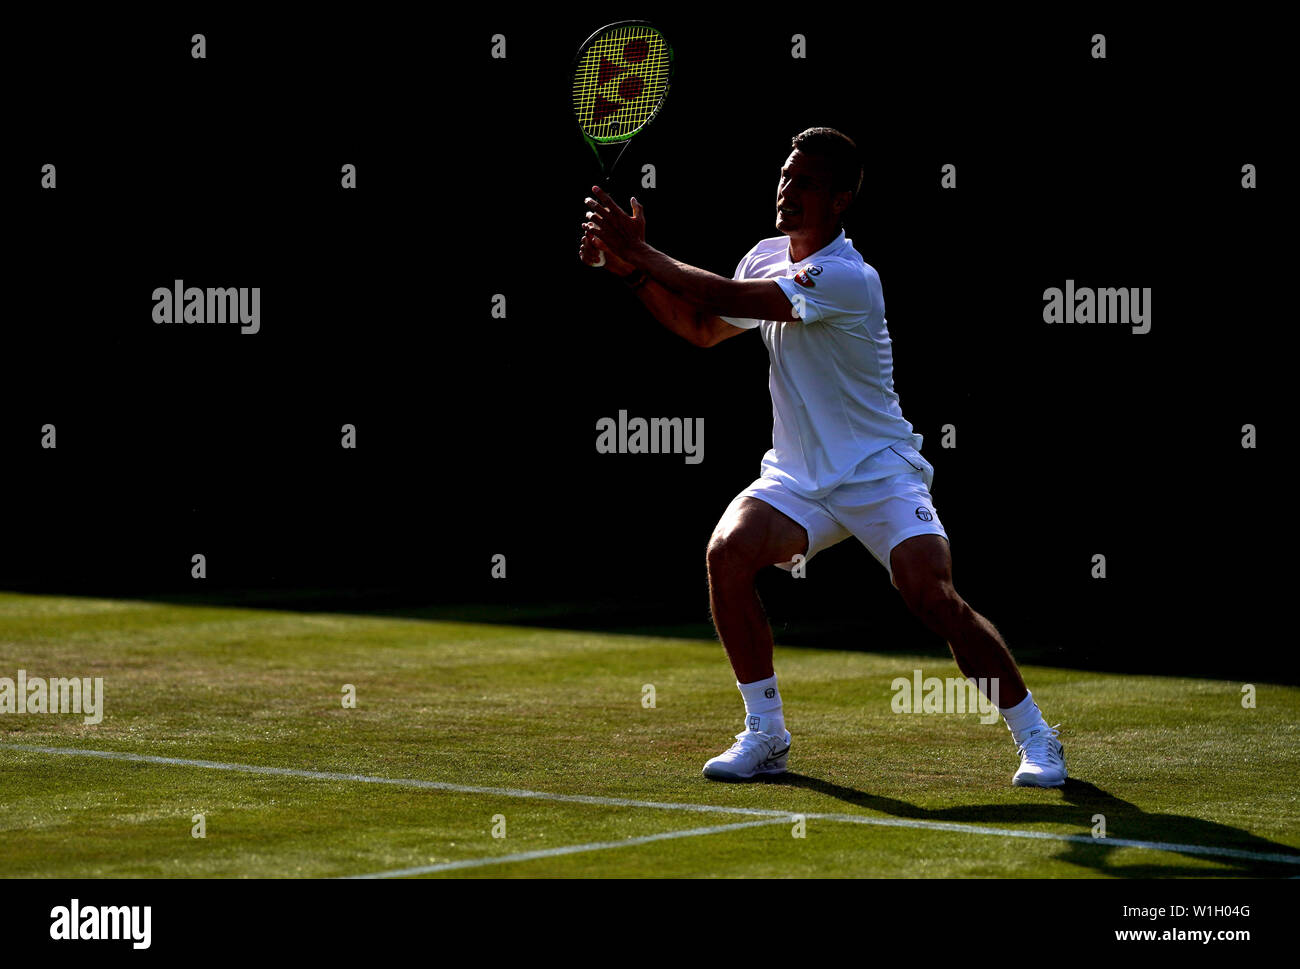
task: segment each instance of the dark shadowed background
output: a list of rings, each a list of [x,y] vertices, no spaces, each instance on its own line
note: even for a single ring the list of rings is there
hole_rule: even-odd
[[[614,280],[575,261],[584,194],[599,172],[571,121],[568,70],[579,43],[603,23],[638,16],[655,18],[676,47],[677,71],[664,112],[622,159],[615,194],[644,201],[651,243],[684,261],[725,274],[772,226],[777,174],[792,135],[813,124],[841,127],[864,149],[868,174],[847,234],[882,278],[902,404],[937,472],[932,494],[952,542],[957,590],[1000,627],[1019,657],[1066,665],[1295,679],[1289,644],[1278,637],[1280,480],[1283,305],[1282,94],[1278,33],[1267,26],[1147,26],[1120,18],[895,16],[868,6],[731,17],[602,6],[555,16],[473,13],[432,26],[398,17],[285,24],[202,14],[68,32],[49,21],[16,38],[28,81],[11,121],[5,163],[9,311],[0,346],[0,453],[6,520],[0,551],[0,587],[57,593],[186,597],[322,608],[410,608],[450,617],[693,631],[709,621],[703,549],[718,515],[755,476],[772,436],[766,353],[756,333],[701,351],[663,330]],[[814,558],[801,581],[769,569],[760,587],[780,642],[869,649],[944,650],[904,609],[881,566],[852,539]],[[179,279],[195,287],[261,287],[261,331],[152,323],[152,290]],[[1152,331],[1043,323],[1043,291],[1070,279],[1080,286],[1152,288]],[[618,415],[704,418],[704,457],[597,454],[596,421]],[[189,58],[192,32],[207,33],[208,59]],[[339,189],[342,164],[358,166],[358,189]],[[957,165],[957,190],[940,189],[940,166]],[[57,190],[39,188],[44,163],[57,164]],[[358,448],[339,448],[342,424],[356,425]],[[208,579],[190,578],[192,554],[206,555]],[[1242,449],[1242,425],[1258,427],[1260,448]],[[1106,34],[1107,59],[1090,57],[1092,33]],[[1259,168],[1259,189],[1240,187],[1245,163]],[[57,450],[39,446],[45,423],[57,426]],[[506,35],[507,58],[491,59],[492,34]],[[792,34],[805,34],[807,59],[791,58]],[[507,578],[490,578],[495,553],[507,556]],[[493,294],[506,296],[507,318],[491,318]],[[1093,555],[1106,556],[1107,578],[1091,578]],[[956,448],[939,447],[943,425],[956,427]],[[655,165],[656,187],[638,184],[645,163]]]

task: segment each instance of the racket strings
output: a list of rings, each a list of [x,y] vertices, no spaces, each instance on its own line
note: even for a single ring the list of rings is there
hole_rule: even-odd
[[[653,28],[636,24],[614,29],[594,40],[581,59],[574,76],[574,111],[584,132],[598,141],[617,141],[629,137],[652,118],[667,89],[670,68],[668,47],[662,36]]]

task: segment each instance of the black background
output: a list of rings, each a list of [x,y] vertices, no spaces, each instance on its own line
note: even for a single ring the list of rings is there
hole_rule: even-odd
[[[1041,662],[1294,679],[1290,647],[1274,633],[1285,573],[1278,567],[1287,502],[1276,454],[1282,446],[1284,201],[1282,33],[1275,24],[1138,23],[1121,16],[887,14],[868,6],[720,14],[601,6],[555,14],[463,11],[438,20],[379,13],[278,22],[220,14],[31,23],[14,31],[16,100],[4,161],[10,309],[0,345],[0,455],[6,512],[0,587],[68,593],[229,597],[318,589],[312,608],[400,602],[469,617],[625,624],[708,622],[703,547],[727,502],[755,478],[772,433],[766,352],[755,335],[701,351],[665,331],[614,280],[575,261],[584,194],[599,172],[573,124],[567,93],[572,53],[601,24],[630,17],[653,18],[675,44],[676,74],[664,111],[621,160],[616,195],[644,200],[651,243],[684,261],[727,275],[757,239],[771,236],[776,178],[793,134],[813,124],[841,127],[864,149],[868,174],[847,233],[883,281],[901,403],[937,470],[932,494],[951,539],[957,590],[1001,628],[1016,655]],[[759,584],[781,642],[877,649],[944,649],[905,611],[884,570],[853,540],[814,558],[803,581],[769,569]],[[178,278],[188,286],[261,287],[262,331],[152,323],[152,291]],[[1152,288],[1152,331],[1043,323],[1043,291],[1069,279],[1081,286]],[[623,409],[633,416],[705,418],[705,457],[596,454],[596,422]],[[40,189],[40,165],[58,165],[58,189]],[[342,164],[358,166],[358,190],[339,188]],[[357,425],[358,449],[339,448],[341,424]],[[1242,164],[1258,166],[1260,188],[1242,190]],[[208,579],[189,578],[193,553],[207,555]],[[193,32],[207,35],[207,60],[189,57]],[[58,450],[40,448],[42,424],[57,425]],[[957,190],[938,187],[944,163],[957,165]],[[494,553],[507,555],[508,579],[489,577]],[[1259,427],[1259,449],[1240,447],[1245,423]],[[807,36],[807,59],[790,57],[792,33]],[[1106,34],[1107,59],[1091,58],[1092,33]],[[657,187],[636,184],[643,163],[656,165]],[[507,58],[490,58],[492,34],[506,35]],[[957,448],[939,447],[942,425],[956,426]],[[1106,555],[1108,578],[1089,577],[1096,553]],[[507,296],[507,319],[491,318],[496,293]]]
[[[428,879],[413,885],[390,881],[224,879],[188,880],[180,891],[174,880],[138,879],[115,881],[64,879],[0,883],[0,892],[13,886],[12,903],[0,911],[7,952],[48,958],[60,955],[130,963],[192,954],[198,944],[211,956],[247,957],[250,950],[296,957],[374,957],[377,947],[399,940],[432,948],[454,938],[486,935],[488,913],[510,908],[509,931],[497,931],[491,940],[492,952],[528,957],[536,954],[537,938],[554,929],[554,905],[539,904],[536,883],[523,879]],[[1286,937],[1291,892],[1280,880],[1135,882],[1131,879],[1020,880],[1018,887],[1048,895],[1059,913],[1054,920],[1028,919],[1013,929],[1018,943],[1065,942],[1074,953],[1167,950],[1186,960],[1194,949],[1220,958],[1277,947]],[[1003,893],[974,890],[962,879],[894,879],[846,893],[842,880],[800,882],[804,909],[795,927],[764,942],[766,952],[806,956],[811,939],[820,951],[844,960],[869,948],[873,955],[921,959],[940,942],[951,947],[955,941],[936,932],[936,913],[961,911],[964,918],[993,926],[1006,919]],[[620,880],[614,893],[607,881],[551,880],[546,896],[573,910],[574,935],[581,934],[583,947],[619,948],[644,932],[645,914],[628,912],[628,901],[663,907],[660,881]],[[140,951],[121,941],[50,941],[51,909],[69,905],[73,897],[81,904],[151,906],[151,947]],[[1248,931],[1249,940],[1174,943],[1117,941],[1116,930]],[[1126,906],[1172,909],[1176,905],[1248,909],[1249,916],[1147,918],[1123,915]],[[654,939],[668,951],[682,951],[698,940],[699,920],[664,917]],[[713,883],[676,882],[674,897],[708,905],[715,899]]]

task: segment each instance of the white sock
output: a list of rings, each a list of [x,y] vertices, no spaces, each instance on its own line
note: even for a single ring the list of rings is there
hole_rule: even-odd
[[[777,686],[775,673],[772,677],[746,684],[736,681],[746,706],[746,729],[783,736],[786,728],[783,716],[782,703]]]
[[[1026,697],[1014,707],[999,709],[1017,745],[1021,744],[1030,733],[1041,725],[1046,725],[1038,706],[1034,701],[1031,692],[1027,692]]]

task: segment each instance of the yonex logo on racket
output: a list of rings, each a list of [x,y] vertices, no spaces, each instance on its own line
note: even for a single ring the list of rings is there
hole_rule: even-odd
[[[645,90],[645,79],[638,74],[629,72],[646,60],[650,51],[649,41],[642,37],[634,37],[624,43],[621,52],[621,64],[612,60],[607,56],[601,55],[599,64],[597,88],[605,91],[598,90],[591,121],[597,125],[624,106],[635,102]],[[616,92],[621,103],[613,101],[607,95],[607,84],[624,74],[628,75],[618,80]]]
[[[585,136],[594,143],[603,144],[625,141],[651,121],[657,112],[668,89],[672,65],[672,51],[662,34],[651,25],[639,22],[627,22],[606,27],[588,39],[578,54],[574,68],[573,91],[575,116]]]

